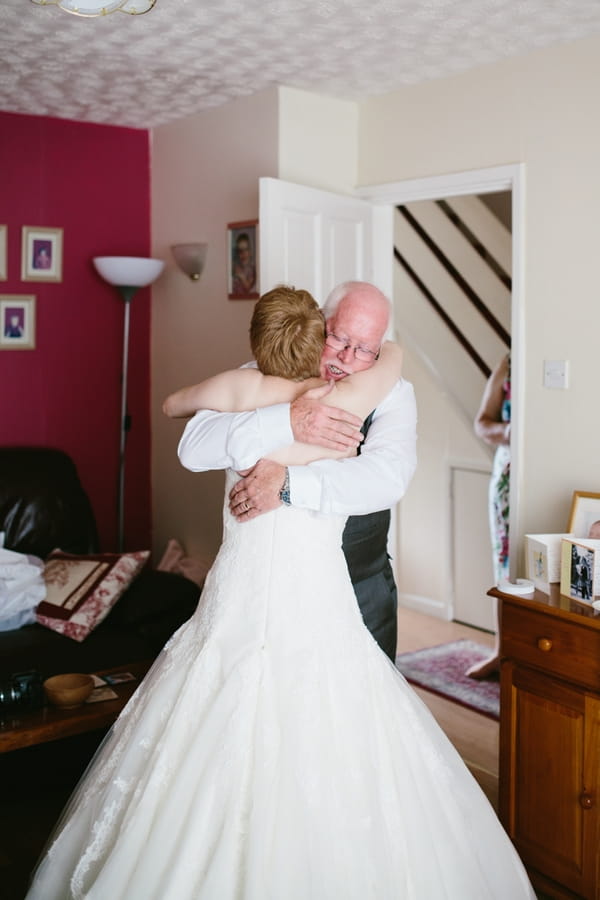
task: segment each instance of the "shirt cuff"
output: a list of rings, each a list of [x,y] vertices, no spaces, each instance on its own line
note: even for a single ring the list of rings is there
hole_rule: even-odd
[[[320,510],[321,504],[321,476],[315,472],[308,466],[288,466],[289,477],[290,499],[291,505],[316,511]]]
[[[290,415],[290,403],[281,403],[276,405],[258,408],[256,412],[260,435],[269,435],[268,445],[270,449],[266,452],[271,452],[276,449],[290,445],[294,442],[294,438],[291,426]]]

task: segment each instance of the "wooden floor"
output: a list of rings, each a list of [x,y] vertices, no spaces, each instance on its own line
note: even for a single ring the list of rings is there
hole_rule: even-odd
[[[498,749],[499,725],[496,721],[422,689],[415,688],[455,747],[475,777],[496,810],[498,801]],[[402,608],[398,612],[398,653],[408,652],[463,638],[468,638],[491,648],[494,644],[494,635],[453,622],[448,622]]]

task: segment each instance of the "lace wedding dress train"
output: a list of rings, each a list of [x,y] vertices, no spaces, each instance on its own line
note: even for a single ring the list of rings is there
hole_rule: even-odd
[[[535,900],[525,871],[488,801],[420,699],[374,641],[362,623],[341,550],[343,520],[285,507],[241,525],[231,518],[225,502],[223,545],[208,576],[196,614],[172,637],[104,741],[70,801],[35,872],[28,900],[376,900]]]

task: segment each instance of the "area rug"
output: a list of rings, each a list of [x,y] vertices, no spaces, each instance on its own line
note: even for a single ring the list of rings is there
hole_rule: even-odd
[[[396,665],[409,682],[426,690],[494,719],[499,719],[499,682],[497,676],[481,680],[473,679],[465,675],[466,670],[473,664],[489,656],[490,649],[467,639],[462,639],[453,642],[398,655],[396,659]]]

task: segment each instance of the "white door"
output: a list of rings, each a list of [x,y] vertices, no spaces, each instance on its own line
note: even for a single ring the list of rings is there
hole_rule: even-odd
[[[391,298],[392,293],[393,251],[393,208],[388,205],[374,205],[350,196],[337,194],[271,178],[260,178],[259,182],[260,260],[260,293],[266,292],[282,282],[308,290],[321,305],[334,285],[349,280],[364,280],[375,284]]]
[[[362,200],[271,178],[259,178],[259,220],[260,224],[259,269],[260,293],[265,292],[282,283],[308,290],[321,305],[334,285],[350,280],[361,280],[376,284],[389,298],[393,297],[393,208],[390,204],[374,205]],[[396,516],[392,515],[388,541],[391,556],[395,557],[397,538]]]

